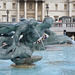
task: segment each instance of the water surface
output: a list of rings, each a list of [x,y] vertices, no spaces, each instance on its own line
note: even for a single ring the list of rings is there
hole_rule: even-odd
[[[10,60],[5,60],[7,61],[1,60],[0,61],[0,75],[75,75],[75,49],[74,44],[73,46],[69,46],[61,47],[58,46],[58,48],[62,49],[61,50],[57,50],[53,51],[55,50],[51,51],[53,50],[49,51],[36,51],[32,54],[34,55],[38,55],[43,57],[42,60],[36,63],[35,62],[36,66],[35,67],[27,68],[14,68],[10,66],[12,63]]]

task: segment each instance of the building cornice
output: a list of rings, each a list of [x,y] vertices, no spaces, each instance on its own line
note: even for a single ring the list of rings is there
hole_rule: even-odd
[[[9,9],[9,11],[17,11],[17,9]],[[7,11],[7,9],[0,9],[0,11]]]
[[[68,10],[49,10],[49,12],[68,12]],[[45,11],[46,11],[46,10],[45,9]]]

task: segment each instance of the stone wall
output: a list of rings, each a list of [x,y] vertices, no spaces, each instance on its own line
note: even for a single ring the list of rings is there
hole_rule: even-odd
[[[40,8],[38,7],[42,8],[39,10],[38,8],[37,13],[37,21],[39,17],[41,22],[43,20],[42,17],[42,12],[44,15],[45,18],[47,16],[46,5],[47,3],[49,7],[48,15],[54,19],[55,19],[56,16],[58,16],[58,18],[64,16],[69,16],[73,17],[71,16],[75,17],[75,10],[73,6],[74,3],[75,5],[75,0],[69,0],[70,3],[68,5],[68,0],[44,0],[45,2],[43,6],[44,6],[44,13],[41,11],[43,11],[42,7],[42,3],[40,1],[40,6],[37,2],[37,7]],[[17,0],[0,0],[0,21],[3,22],[3,20],[5,17],[3,16],[7,16],[7,15],[6,11],[9,10],[9,22],[12,22],[12,19],[13,17],[17,19],[15,21],[17,22],[18,21],[17,16],[17,10],[18,4],[17,6]],[[29,16],[31,19],[31,17],[35,18],[36,14],[35,16],[35,9],[36,11],[35,7],[35,5],[36,7],[35,2],[33,2],[31,7],[33,8],[29,10],[30,4],[32,2],[27,2],[27,20]],[[24,5],[24,3],[22,3],[21,5],[20,3],[20,8],[19,13],[20,11],[19,17],[20,15],[19,19],[23,16],[24,19],[25,17],[25,13],[24,8],[25,10]],[[64,7],[65,3],[67,5],[67,9],[65,11]],[[15,3],[16,5],[15,9],[13,9],[13,3]],[[4,3],[6,3],[6,8],[4,8]]]

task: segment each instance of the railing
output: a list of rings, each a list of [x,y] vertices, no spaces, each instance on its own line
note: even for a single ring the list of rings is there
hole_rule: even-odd
[[[75,23],[73,22],[68,22],[70,23],[65,22],[67,23],[61,22],[62,23],[58,22],[53,22],[52,28],[53,27],[75,27]],[[0,22],[0,24],[16,24],[18,22],[7,22],[9,23],[5,22]]]
[[[67,23],[61,22],[62,23],[58,22],[54,22],[52,27],[75,27],[75,23],[73,22],[65,22]]]

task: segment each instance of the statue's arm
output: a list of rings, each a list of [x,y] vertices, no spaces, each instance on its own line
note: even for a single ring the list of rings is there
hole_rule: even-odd
[[[5,23],[0,23],[0,28],[5,27],[10,25],[11,24]]]
[[[4,28],[0,28],[0,34],[6,34],[10,32],[11,32],[11,28],[9,27],[2,27]]]
[[[11,32],[12,31],[16,31],[19,26],[11,25],[13,26],[8,26],[0,28],[0,34],[7,34]]]
[[[26,34],[27,28],[27,26],[26,25],[18,27],[16,32],[14,36],[14,40],[18,46],[19,40],[19,38],[22,32],[24,32],[24,34]]]
[[[49,35],[49,36],[56,35],[56,33],[55,33],[48,29],[49,30],[45,30],[45,33]]]

